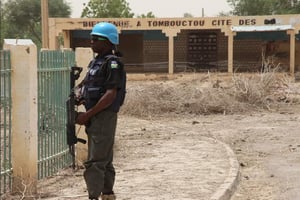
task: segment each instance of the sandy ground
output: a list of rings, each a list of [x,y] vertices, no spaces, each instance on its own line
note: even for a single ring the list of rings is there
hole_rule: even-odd
[[[120,115],[118,127],[118,134],[116,139],[115,164],[117,175],[115,190],[119,199],[139,199],[150,200],[177,199],[206,200],[214,191],[223,179],[214,180],[213,176],[226,176],[225,163],[217,161],[212,170],[200,168],[198,164],[203,159],[213,158],[212,155],[217,155],[216,159],[223,157],[224,151],[211,152],[207,149],[201,149],[201,142],[208,140],[220,141],[231,147],[235,154],[240,165],[240,176],[238,186],[231,200],[295,200],[300,199],[300,181],[299,177],[300,171],[300,105],[286,105],[270,111],[250,111],[242,114],[224,115],[203,115],[163,116],[150,119],[141,119]],[[54,176],[40,182],[39,187],[40,199],[87,199],[86,189],[82,175],[82,169],[75,171],[67,169]],[[204,173],[201,179],[194,174],[200,171]]]

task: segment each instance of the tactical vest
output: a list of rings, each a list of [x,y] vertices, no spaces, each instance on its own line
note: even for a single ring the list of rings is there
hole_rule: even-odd
[[[104,58],[96,58],[92,61],[91,61],[89,65],[89,69],[85,78],[84,81],[83,97],[86,102],[85,106],[87,110],[96,105],[100,98],[104,95],[106,91],[105,87],[106,81],[109,77],[111,72],[107,65],[111,60],[117,61],[121,68],[120,70],[121,76],[120,74],[121,80],[118,86],[118,90],[117,95],[113,103],[107,108],[115,112],[118,112],[120,108],[124,101],[126,91],[125,86],[126,88],[126,73],[123,65],[116,56],[111,55]]]

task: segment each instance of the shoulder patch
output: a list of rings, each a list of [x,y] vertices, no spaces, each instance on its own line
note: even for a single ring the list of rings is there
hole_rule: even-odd
[[[119,65],[117,61],[111,61],[110,67],[112,68],[110,69],[118,69],[119,67]]]

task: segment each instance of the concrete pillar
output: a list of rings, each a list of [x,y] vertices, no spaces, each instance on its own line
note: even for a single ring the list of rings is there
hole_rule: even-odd
[[[295,31],[293,30],[289,30],[288,33],[290,36],[290,74],[293,75],[294,75],[295,71],[295,54],[296,50],[295,45],[296,39],[295,35]]]
[[[169,36],[169,55],[168,59],[169,57],[168,72],[169,74],[173,74],[174,72],[174,38],[173,36]]]
[[[82,67],[83,67],[83,71],[82,71],[79,79],[77,80],[76,85],[82,81],[85,76],[87,72],[87,68],[90,61],[92,60],[93,56],[93,52],[91,48],[76,48],[75,51],[75,58],[77,66]],[[86,161],[87,157],[87,144],[77,143],[76,146],[76,158],[79,162],[83,162]],[[77,137],[87,140],[87,136],[85,132],[85,128],[84,126],[80,127],[79,125],[76,126],[76,130],[79,130]],[[85,111],[85,108],[83,106],[79,106],[78,111],[83,112]]]
[[[169,42],[169,47],[168,51],[169,49],[168,69],[168,73],[170,74],[174,74],[174,37],[176,37],[178,32],[180,32],[180,30],[172,29],[167,29],[162,31],[164,33],[165,33],[168,38]]]
[[[233,47],[234,35],[233,33],[229,33],[228,36],[228,73],[233,73]]]
[[[37,167],[38,155],[38,135],[37,137],[38,129],[37,125],[38,119],[38,114],[37,109],[38,105],[37,94],[38,96],[37,71],[37,47],[31,40],[15,39],[4,39],[4,49],[10,50],[11,54],[12,77],[12,156],[13,178],[13,192],[18,192],[27,195],[37,194],[37,187],[38,171]]]

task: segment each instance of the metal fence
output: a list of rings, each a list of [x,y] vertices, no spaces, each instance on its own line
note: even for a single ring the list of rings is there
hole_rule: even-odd
[[[71,158],[68,152],[68,148],[66,140],[66,113],[65,102],[70,92],[70,79],[69,81],[70,66],[75,65],[75,53],[72,51],[41,51],[39,55],[38,72],[38,111],[39,119],[38,124],[39,128],[38,139],[38,175],[39,179],[55,174],[58,170],[68,166],[71,164]]]
[[[10,52],[2,50],[0,52],[0,123],[0,170],[1,174],[0,175],[0,195],[9,191],[10,191],[12,182],[11,175],[12,171],[11,156],[11,103],[12,99],[11,98],[11,69],[10,56]]]

